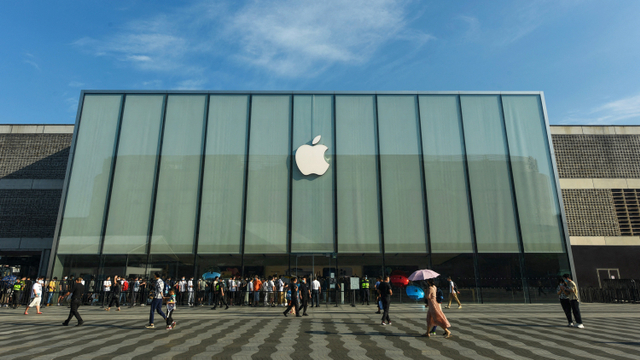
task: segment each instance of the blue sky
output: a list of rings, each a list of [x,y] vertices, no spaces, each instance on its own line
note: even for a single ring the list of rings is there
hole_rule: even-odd
[[[128,1],[124,2],[108,1],[4,1],[0,7],[0,123],[74,123],[80,89],[121,89],[294,90],[434,90],[544,90],[551,124],[640,124],[640,0],[596,1],[389,1],[385,0],[313,1]]]

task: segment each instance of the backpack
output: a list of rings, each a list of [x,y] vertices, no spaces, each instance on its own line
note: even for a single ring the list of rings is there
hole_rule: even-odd
[[[129,287],[129,285],[128,281],[124,281],[122,287],[122,291],[128,291]]]
[[[438,303],[442,303],[444,299],[444,296],[442,290],[439,288],[437,288],[436,296],[436,300]]]

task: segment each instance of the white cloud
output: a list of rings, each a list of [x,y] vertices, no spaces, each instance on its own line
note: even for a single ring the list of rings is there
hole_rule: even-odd
[[[175,10],[169,15],[163,14],[129,23],[115,33],[100,39],[85,37],[79,39],[73,44],[97,56],[105,56],[113,58],[142,70],[169,72],[190,78],[212,67],[211,63],[222,61],[237,65],[259,69],[268,73],[286,77],[313,76],[322,72],[335,63],[358,65],[368,62],[382,46],[393,41],[416,41],[418,46],[431,39],[430,35],[409,29],[410,20],[407,8],[408,3],[392,0],[362,0],[340,1],[332,0],[319,2],[284,0],[280,1],[251,1],[243,6],[230,10],[235,3],[224,4],[201,1],[185,9]]]
[[[175,89],[180,90],[200,90],[204,88],[204,85],[208,82],[204,79],[190,79],[179,82],[175,88]]]
[[[41,70],[39,66],[35,61],[29,60],[24,60],[24,62],[34,67],[35,69],[40,70]]]
[[[562,121],[563,124],[573,124],[600,125],[608,125],[626,123],[640,123],[640,94],[636,94],[625,98],[604,103],[593,108],[586,112],[572,112],[567,118]]]

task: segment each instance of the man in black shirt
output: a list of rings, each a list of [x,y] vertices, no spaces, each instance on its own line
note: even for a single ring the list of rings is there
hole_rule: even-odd
[[[390,300],[392,293],[391,287],[389,283],[389,276],[385,276],[383,280],[378,287],[378,292],[380,296],[383,308],[382,325],[391,325],[391,322],[389,316],[389,312]],[[385,320],[387,323],[385,324]]]
[[[303,316],[308,316],[307,311],[308,303],[310,299],[310,290],[307,283],[306,282],[306,278],[302,278],[302,281],[299,287],[301,302],[301,307],[303,311],[302,317]]]
[[[283,314],[286,318],[288,312],[293,308],[295,308],[296,317],[301,317],[300,313],[299,312],[300,308],[298,302],[298,289],[297,278],[293,278],[291,283],[289,287],[291,291],[291,303],[283,313]]]
[[[82,297],[84,293],[84,286],[82,283],[83,278],[79,277],[76,280],[71,290],[64,295],[65,299],[71,292],[70,314],[66,321],[62,323],[64,326],[68,326],[69,323],[74,316],[75,316],[79,323],[75,326],[82,326],[84,322],[80,316],[78,312],[78,307],[80,306]]]

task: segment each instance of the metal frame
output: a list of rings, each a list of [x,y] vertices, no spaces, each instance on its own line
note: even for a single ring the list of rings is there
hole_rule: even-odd
[[[199,234],[201,218],[201,211],[204,176],[206,159],[207,137],[209,117],[210,97],[208,94],[205,99],[205,107],[203,117],[203,124],[202,143],[200,164],[198,185],[197,202],[194,236],[193,251],[193,261],[194,279],[198,278],[197,274]]]
[[[478,260],[478,248],[477,243],[475,221],[473,203],[470,186],[471,182],[469,172],[468,161],[468,155],[466,147],[466,138],[464,128],[464,116],[462,110],[461,98],[459,94],[456,97],[456,104],[460,122],[460,129],[463,148],[464,167],[468,204],[469,218],[471,230],[473,253],[473,257],[476,291],[478,303],[483,303],[483,299],[482,288],[480,284],[480,274]]]
[[[377,179],[378,212],[379,218],[379,225],[380,241],[382,260],[382,273],[385,277],[386,263],[385,254],[386,254],[384,234],[384,222],[383,207],[382,184],[381,174],[382,170],[381,166],[380,151],[379,125],[378,116],[378,97],[377,94],[374,96],[375,108],[374,120],[375,124],[375,134],[374,138],[376,143],[376,161],[377,167],[376,171]]]
[[[578,281],[574,263],[573,255],[571,249],[570,237],[567,224],[565,208],[562,195],[562,190],[559,181],[559,175],[557,167],[555,152],[554,148],[549,124],[545,98],[543,92],[540,92],[539,96],[543,113],[544,123],[544,127],[546,134],[546,144],[550,151],[549,155],[551,159],[552,169],[554,176],[556,193],[560,210],[560,214],[563,232],[564,242],[564,248],[569,264],[573,280],[577,283]]]
[[[426,241],[427,257],[427,261],[429,268],[433,268],[432,257],[431,239],[428,206],[428,201],[425,170],[424,161],[424,149],[422,131],[422,122],[420,104],[418,95],[416,95],[415,100],[418,138],[419,142],[419,148],[420,172],[422,191],[423,194],[422,199],[424,216]]]
[[[526,276],[524,254],[524,249],[523,238],[520,219],[519,209],[512,166],[512,158],[509,143],[509,139],[504,112],[504,108],[502,96],[499,96],[501,121],[502,129],[504,134],[509,177],[510,179],[510,188],[514,207],[516,228],[517,230],[519,253],[520,271],[524,297],[525,297],[525,302],[531,303],[531,297],[530,297],[528,284]]]
[[[244,255],[246,224],[248,172],[253,95],[259,94],[272,95],[290,95],[291,106],[289,148],[292,149],[293,133],[293,119],[294,95],[332,95],[332,130],[334,139],[333,152],[333,171],[334,247],[334,254],[338,253],[337,175],[336,126],[336,95],[374,95],[375,105],[376,147],[379,153],[378,99],[376,95],[416,95],[416,102],[420,143],[422,145],[421,121],[419,95],[457,95],[457,104],[461,119],[461,126],[465,127],[462,113],[460,95],[538,95],[541,103],[547,136],[546,145],[550,152],[561,219],[563,227],[564,245],[572,272],[575,280],[575,270],[572,256],[564,206],[558,175],[557,166],[550,132],[545,100],[543,92],[537,91],[357,91],[157,91],[105,90],[83,90],[80,94],[80,98],[62,193],[51,252],[49,256],[47,275],[51,277],[56,261],[57,251],[72,171],[84,102],[85,94],[115,94],[122,95],[116,142],[119,141],[122,119],[122,109],[126,100],[126,94],[156,94],[163,95],[163,106],[154,180],[153,196],[148,229],[147,252],[148,260],[150,255],[150,246],[156,202],[158,175],[160,170],[168,95],[179,94],[207,95],[204,118],[204,138],[202,148],[206,152],[206,134],[208,123],[209,94],[239,94],[248,96],[247,132],[246,137],[242,224],[242,236],[240,250],[242,272],[244,277]],[[474,269],[478,278],[477,257],[477,247],[472,202],[470,195],[468,167],[466,153],[466,143],[462,133],[465,156],[465,171],[469,201],[474,251]],[[384,237],[384,227],[382,213],[381,182],[381,173],[380,158],[377,162],[378,199],[381,237],[381,252],[384,267],[385,260]],[[289,181],[288,217],[287,248],[291,249],[291,175]],[[204,173],[204,155],[200,167],[200,179],[198,197],[198,215],[202,199],[202,185]],[[428,209],[422,149],[421,154],[422,184],[424,196],[423,205]],[[427,243],[430,250],[430,235],[428,211],[424,211],[427,230]],[[199,234],[197,227],[194,242],[194,265],[197,260],[197,249]],[[113,182],[113,169],[116,160],[114,159],[110,176],[110,189]],[[520,227],[518,223],[519,242],[521,247],[522,237]],[[199,215],[194,226],[198,227]],[[117,143],[113,151],[117,155]],[[511,165],[509,162],[510,176],[512,177]],[[431,251],[429,252],[429,263],[431,263]],[[336,269],[338,269],[338,262],[336,257]],[[292,158],[288,162],[292,167]],[[505,126],[503,117],[501,125]],[[504,110],[500,107],[504,118]],[[103,239],[101,239],[101,249],[103,245]],[[513,193],[513,180],[511,179]]]

